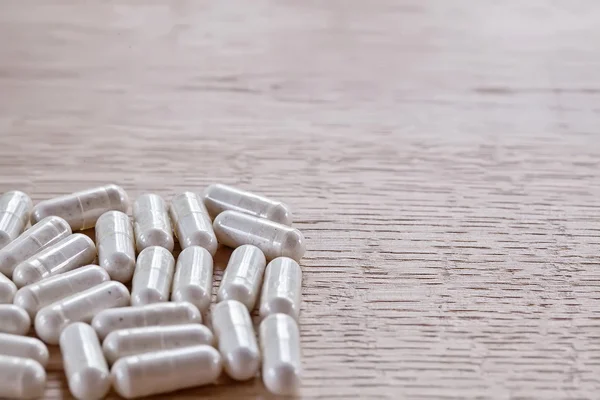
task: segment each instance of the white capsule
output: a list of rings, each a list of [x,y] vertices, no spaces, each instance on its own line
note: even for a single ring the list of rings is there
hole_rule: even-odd
[[[134,227],[137,250],[139,252],[150,246],[161,246],[172,252],[174,247],[173,231],[165,202],[160,196],[153,194],[145,194],[137,198],[133,205],[133,209]]]
[[[182,249],[192,246],[200,246],[207,249],[213,256],[216,252],[218,245],[217,239],[213,230],[210,217],[203,204],[201,198],[197,194],[189,192],[185,192],[176,196],[172,199],[169,211],[175,230],[176,235]]]
[[[14,268],[20,263],[33,256],[42,250],[55,244],[72,233],[71,229],[67,222],[61,218],[56,216],[50,216],[42,220],[23,233],[5,247],[0,250],[0,271],[8,277],[12,277]]]
[[[0,332],[18,335],[23,335],[27,334],[31,326],[31,319],[25,310],[13,304],[0,304]]]
[[[215,217],[223,211],[231,210],[241,212],[263,218],[268,219],[281,224],[290,226],[292,223],[292,214],[288,206],[281,202],[270,199],[260,195],[222,184],[213,184],[206,189],[204,193],[204,204],[211,217]]]
[[[255,246],[249,245],[242,245],[234,250],[230,258],[219,288],[217,296],[217,301],[234,300],[242,302],[251,312],[254,309],[261,287],[266,264],[266,260],[264,255],[260,249]]]
[[[171,298],[172,301],[179,302],[187,301],[193,304],[202,312],[208,311],[210,304],[212,293],[213,260],[211,254],[204,248],[197,246],[192,246],[183,250],[178,257],[173,283]]]
[[[35,320],[35,329],[39,338],[49,344],[57,344],[62,330],[68,325],[74,322],[82,322],[89,323],[95,315],[106,309],[117,307],[124,307],[130,305],[130,296],[128,290],[122,283],[114,281],[108,281],[63,299],[41,309],[37,314]]]
[[[39,281],[46,278],[70,271],[82,266],[92,263],[96,256],[96,248],[94,243],[90,238],[85,235],[77,233],[64,238],[58,242],[17,265],[13,272],[13,281],[19,288]]]
[[[32,399],[41,397],[44,393],[46,382],[46,374],[44,368],[36,361],[30,359],[5,355],[0,355],[0,397],[4,399],[10,398],[13,399]]]
[[[297,320],[300,309],[302,277],[302,272],[300,267],[296,261],[290,258],[284,257],[279,257],[270,262],[267,266],[263,283],[260,301],[260,315],[263,319],[269,315],[277,313],[283,313],[289,315]]]
[[[205,345],[195,346],[161,351],[132,356],[120,359],[113,366],[111,372],[114,389],[121,396],[128,399],[171,392],[182,389],[205,385],[216,381],[222,370],[221,358],[219,354],[213,347]]]
[[[212,314],[212,323],[214,331],[218,341],[218,347],[222,357],[225,370],[230,377],[236,380],[246,380],[255,376],[258,370],[260,363],[260,355],[251,319],[248,310],[244,304],[235,300],[229,300],[218,303],[214,308]]]
[[[0,250],[19,236],[24,230],[28,222],[33,203],[29,197],[24,193],[20,191],[11,191],[0,196]]]
[[[44,367],[48,364],[49,358],[49,351],[45,344],[39,339],[31,337],[4,333],[0,333],[0,354],[5,355],[32,359],[40,363]]]
[[[165,302],[169,300],[170,290],[174,273],[175,261],[170,251],[162,247],[156,246],[145,248],[138,256],[132,283],[132,305],[137,306],[160,302]]]
[[[271,392],[278,395],[291,395],[295,393],[300,386],[301,364],[300,335],[296,321],[287,314],[273,314],[264,319],[260,325],[259,330],[260,345],[263,358],[262,373],[262,378],[266,388]]]
[[[110,280],[108,273],[100,267],[95,265],[89,265],[72,271],[49,278],[21,288],[16,293],[13,300],[14,304],[25,309],[33,320],[38,312],[42,308],[50,304]]]
[[[31,218],[33,224],[50,215],[55,215],[64,218],[70,225],[73,231],[82,230],[94,227],[98,218],[107,211],[114,210],[127,212],[129,205],[129,200],[127,194],[124,189],[116,185],[112,184],[82,191],[58,197],[38,203],[34,208]]]
[[[13,302],[13,299],[17,289],[16,285],[8,278],[4,274],[0,273],[0,303],[4,304]]]
[[[213,345],[214,337],[211,331],[206,326],[199,324],[187,324],[185,325],[159,326],[153,326],[120,330],[111,332],[103,341],[103,349],[105,356],[109,363],[113,363],[118,359],[129,356],[151,352],[198,345]]]
[[[96,334],[92,327],[87,324],[79,322],[71,324],[64,329],[60,336],[60,348],[62,355],[64,369],[68,382],[69,390],[74,397],[80,400],[92,400],[104,398],[108,392],[111,384],[108,366],[104,357],[100,343]]]
[[[184,302],[180,303],[172,303],[159,303],[138,307],[125,307],[106,310],[97,314],[92,321],[92,325],[102,340],[111,332],[124,329],[153,326],[179,325],[196,323],[200,324],[202,320],[201,314],[196,307],[189,303]]]
[[[125,283],[131,281],[135,267],[135,252],[133,228],[130,219],[125,213],[118,211],[108,211],[101,216],[96,223],[95,232],[98,245],[98,255],[99,265],[107,271],[112,279]]]
[[[215,219],[213,224],[219,243],[235,248],[245,244],[250,244],[256,246],[262,250],[268,261],[281,256],[289,257],[298,261],[301,259],[305,251],[305,240],[302,234],[296,229],[265,219],[234,211],[225,211],[218,215]]]

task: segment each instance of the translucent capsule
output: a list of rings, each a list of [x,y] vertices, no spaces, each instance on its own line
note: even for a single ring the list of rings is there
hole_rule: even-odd
[[[170,290],[174,273],[175,261],[170,251],[162,247],[157,246],[153,246],[145,249],[139,254],[132,283],[132,305],[137,306],[160,302],[165,302],[169,300]]]
[[[44,368],[36,361],[30,359],[5,355],[0,355],[0,398],[7,399],[7,398],[16,399],[34,399],[42,396],[44,392],[46,383],[46,374]]]
[[[200,345],[149,353],[122,358],[113,365],[111,372],[115,391],[121,396],[128,399],[170,392],[177,390],[204,385],[214,382],[219,377],[222,368],[220,355],[212,346]]]
[[[189,192],[185,192],[176,196],[172,199],[169,211],[173,222],[176,234],[182,249],[192,246],[200,246],[208,250],[213,256],[216,252],[218,245],[210,218],[204,206],[200,197],[194,193]]]
[[[110,375],[106,361],[104,357],[100,343],[96,334],[92,327],[84,323],[73,323],[65,328],[60,336],[60,349],[62,354],[63,364],[69,387],[71,394],[76,398],[80,400],[92,400],[104,398],[108,392],[111,386]]]
[[[152,246],[161,246],[172,252],[174,247],[173,231],[165,202],[160,196],[153,194],[144,194],[137,199],[133,205],[134,229],[137,249],[139,253],[146,248]]]
[[[266,264],[265,256],[260,249],[255,246],[249,245],[244,245],[235,249],[230,258],[222,279],[217,296],[218,301],[231,300],[236,300],[241,302],[251,311],[254,309],[261,287]]]
[[[180,303],[172,303],[159,303],[138,307],[125,307],[106,310],[97,314],[92,321],[92,325],[101,339],[103,339],[111,332],[124,329],[153,326],[182,325],[202,322],[202,318],[200,313],[196,307],[189,303],[184,302]]]
[[[98,218],[107,211],[114,210],[127,212],[129,205],[129,200],[127,194],[124,189],[116,185],[112,184],[82,191],[40,202],[34,208],[31,218],[33,224],[50,215],[55,215],[64,218],[70,225],[73,231],[86,229],[94,227]]]
[[[305,251],[305,241],[303,235],[296,229],[265,219],[234,211],[225,211],[216,217],[213,224],[219,243],[235,248],[245,244],[250,244],[256,246],[262,250],[268,260],[282,256],[289,257],[298,261],[301,259]]]
[[[246,380],[255,376],[258,370],[260,363],[260,355],[250,315],[245,305],[235,300],[229,300],[218,303],[214,308],[212,314],[212,321],[213,329],[217,338],[219,350],[222,356],[225,370],[230,377],[236,380]]]
[[[19,236],[24,230],[28,222],[33,203],[29,197],[24,193],[20,191],[11,191],[0,196],[0,250]]]
[[[25,286],[18,290],[13,299],[14,304],[25,309],[32,319],[36,316],[37,312],[42,308],[50,304],[110,280],[108,273],[100,267],[95,265],[89,265],[75,270],[46,279],[40,281],[30,285]]]
[[[295,260],[285,257],[279,257],[270,262],[267,266],[263,283],[260,301],[260,317],[264,318],[271,314],[282,313],[289,315],[297,320],[299,315],[301,296],[302,274],[301,268]]]
[[[113,363],[118,359],[129,356],[151,352],[198,345],[212,345],[214,341],[214,337],[211,331],[206,326],[199,324],[189,324],[185,325],[161,326],[153,326],[120,330],[111,332],[103,341],[103,348],[104,354],[109,363]]]
[[[259,335],[262,355],[263,359],[262,372],[262,377],[265,387],[271,392],[278,395],[291,395],[295,393],[300,385],[301,365],[300,336],[298,327],[296,321],[291,317],[285,314],[273,314],[264,319],[260,325],[259,330]]]
[[[178,257],[173,283],[171,298],[172,301],[179,302],[187,301],[193,304],[202,312],[207,312],[210,305],[212,290],[213,260],[208,250],[198,246],[192,246],[183,250]]]
[[[23,335],[27,334],[31,326],[31,319],[25,310],[12,304],[0,304],[0,332],[18,335]]]
[[[94,243],[90,238],[85,235],[77,233],[69,236],[56,243],[17,265],[13,272],[13,281],[19,288],[39,281],[46,278],[73,270],[84,265],[90,264],[95,259],[96,253],[96,248]]]
[[[71,229],[67,222],[60,217],[50,216],[38,222],[5,247],[0,250],[0,271],[8,277],[12,277],[14,268],[20,263],[33,256],[42,250],[53,245],[71,234]]]
[[[128,216],[124,213],[119,211],[108,211],[101,216],[96,223],[95,233],[98,246],[98,255],[99,265],[107,271],[112,279],[125,283],[131,281],[135,267],[135,252],[133,228]]]
[[[40,363],[44,368],[47,364],[49,359],[49,353],[48,349],[44,343],[38,339],[31,337],[12,334],[0,333],[0,354],[12,356],[32,359]]]
[[[0,273],[0,303],[4,304],[8,303],[12,303],[15,294],[17,290],[16,285],[8,278],[4,274]]]
[[[292,214],[288,206],[281,202],[270,199],[253,193],[229,186],[221,184],[213,184],[206,189],[204,193],[204,204],[211,217],[215,217],[223,211],[231,210],[246,213],[258,217],[268,219],[281,224],[290,226],[292,223]]]
[[[124,307],[130,305],[130,296],[128,290],[122,283],[114,281],[109,281],[63,299],[41,309],[36,316],[35,321],[35,329],[38,337],[47,343],[52,344],[57,344],[62,330],[68,325],[74,322],[84,322],[89,323],[95,315],[106,309],[117,307]]]

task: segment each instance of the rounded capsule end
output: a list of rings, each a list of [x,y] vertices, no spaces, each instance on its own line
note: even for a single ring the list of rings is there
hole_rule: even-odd
[[[43,276],[37,268],[33,265],[26,261],[16,266],[13,272],[12,279],[18,288],[20,288],[36,282],[42,280]]]
[[[206,292],[198,286],[191,285],[187,285],[178,289],[172,293],[172,301],[177,302],[188,302],[192,304],[199,310],[202,312],[206,312],[210,306],[211,294]]]
[[[111,380],[113,383],[113,387],[117,394],[127,399],[133,398],[135,394],[130,377],[128,373],[128,361],[130,357],[117,360],[114,364],[111,369]]]
[[[107,370],[104,370],[96,368],[87,368],[77,371],[69,377],[69,388],[73,396],[79,399],[97,399],[104,398],[110,388],[110,376]]]
[[[35,354],[33,354],[34,359],[39,362],[42,366],[42,367],[46,367],[49,361],[50,356],[49,351],[47,347],[41,340],[35,339],[33,340],[36,340],[37,345],[35,350]]]
[[[0,231],[0,249],[1,249],[7,245],[12,241],[12,239],[8,233],[3,231]]]
[[[8,278],[0,280],[0,303],[6,304],[7,303],[12,303],[15,295],[17,291],[16,285],[10,280]]]
[[[113,364],[118,360],[120,351],[118,341],[118,337],[119,333],[115,331],[108,334],[102,343],[102,347],[104,355],[109,364]]]
[[[108,273],[111,279],[121,282],[128,282],[132,279],[135,267],[135,257],[121,252],[109,254],[107,257],[103,257],[100,261],[100,266],[105,269]]]
[[[106,191],[109,197],[112,209],[127,213],[130,203],[128,195],[126,191],[121,187],[115,184],[111,184],[106,186]]]
[[[65,325],[65,320],[60,316],[58,312],[51,308],[53,306],[49,306],[39,311],[35,319],[34,325],[37,336],[46,343],[50,344],[57,345],[59,341],[60,334]]]
[[[211,256],[214,256],[216,252],[218,247],[218,243],[216,237],[212,234],[208,232],[204,231],[198,231],[191,234],[181,243],[180,243],[183,249],[193,246],[199,246],[204,248],[210,252]]]
[[[292,213],[286,205],[282,203],[279,203],[274,206],[270,208],[267,214],[267,218],[273,221],[284,225],[291,226],[292,224]]]
[[[14,256],[8,252],[0,249],[0,272],[9,278],[12,278],[13,271],[16,266],[18,262]]]
[[[226,372],[232,379],[240,381],[248,380],[256,375],[260,362],[260,358],[259,354],[246,347],[238,348],[224,355],[224,364]]]
[[[36,224],[43,219],[49,216],[49,214],[45,206],[45,201],[38,203],[33,209],[31,213],[30,220],[31,225],[35,225]]]
[[[37,398],[42,396],[44,392],[46,383],[46,373],[44,367],[39,363],[31,359],[25,359],[26,366],[23,370],[23,374],[21,377],[21,394],[22,398]]]
[[[294,229],[286,233],[283,243],[282,248],[282,256],[288,257],[298,261],[302,258],[305,252],[306,248],[305,241],[304,237],[300,231],[296,229]]]
[[[244,304],[249,310],[253,309],[254,305],[252,301],[252,293],[248,287],[237,283],[231,283],[224,285],[222,284],[217,294],[217,301],[220,302],[230,300],[236,300]]]
[[[49,223],[55,226],[58,232],[68,232],[68,234],[72,234],[72,230],[71,227],[68,222],[64,219],[60,217],[56,216],[50,216],[46,218],[46,219]]]
[[[131,296],[131,302],[132,306],[141,306],[156,303],[165,302],[169,300],[162,293],[155,289],[151,288],[144,288],[134,292]]]
[[[13,300],[13,304],[24,309],[29,315],[33,320],[37,312],[38,307],[38,303],[36,299],[28,288],[25,287],[18,290],[15,294]]]
[[[297,319],[298,315],[298,311],[295,307],[294,303],[290,299],[286,298],[274,298],[261,304],[260,311],[260,318],[263,319],[270,315],[279,313],[286,314],[295,319]]]
[[[300,385],[300,373],[294,366],[287,364],[281,364],[270,367],[263,366],[263,371],[262,371],[264,386],[272,393],[278,395],[293,395],[298,389]]]
[[[140,252],[145,249],[152,246],[157,246],[165,248],[171,252],[173,251],[174,245],[174,241],[173,236],[170,232],[166,232],[165,230],[157,228],[152,228],[143,233],[138,239],[136,243],[137,251]]]

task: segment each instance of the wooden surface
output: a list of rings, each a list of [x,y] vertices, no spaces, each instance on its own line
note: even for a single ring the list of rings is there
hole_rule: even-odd
[[[597,398],[600,387],[600,57],[600,10],[597,1],[400,0],[95,2],[13,0],[0,3],[0,191],[22,189],[38,200],[107,182],[121,183],[133,197],[149,191],[169,197],[183,189],[200,191],[212,181],[233,184],[288,202],[295,210],[296,226],[305,233],[309,250],[302,261],[304,290],[301,323],[304,375],[302,399]],[[269,399],[259,379],[178,392],[173,399]],[[51,372],[46,399],[70,399],[62,373]],[[226,252],[217,257],[217,282],[227,259]]]

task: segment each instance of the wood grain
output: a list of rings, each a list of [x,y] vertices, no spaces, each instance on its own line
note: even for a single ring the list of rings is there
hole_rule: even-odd
[[[22,189],[38,200],[107,182],[121,183],[133,197],[151,191],[169,198],[180,190],[200,190],[213,181],[236,185],[285,201],[294,208],[297,227],[305,233],[309,249],[303,261],[304,289],[301,323],[304,378],[301,399],[597,398],[600,387],[600,138],[597,130],[600,122],[600,10],[596,1],[446,0],[218,1],[77,2],[73,0],[0,2],[0,191]],[[270,399],[259,379],[246,383],[228,383],[176,393],[175,399]],[[62,372],[50,373],[46,399],[70,399]],[[224,252],[217,263],[217,282],[228,257]]]

